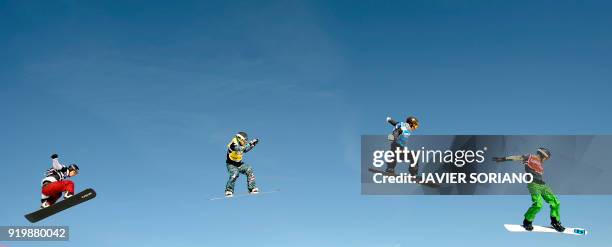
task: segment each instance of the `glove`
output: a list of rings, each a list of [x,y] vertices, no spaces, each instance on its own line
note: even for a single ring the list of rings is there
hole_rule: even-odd
[[[250,144],[254,146],[259,142],[259,139],[255,139],[251,141]]]
[[[493,161],[500,162],[506,161],[508,160],[504,157],[493,157]]]
[[[393,134],[389,134],[387,139],[389,140],[387,141],[395,141],[395,138]]]
[[[387,117],[386,120],[388,123],[391,119],[391,117]]]
[[[58,155],[57,154],[53,154],[52,153],[51,158],[54,159],[58,158]]]

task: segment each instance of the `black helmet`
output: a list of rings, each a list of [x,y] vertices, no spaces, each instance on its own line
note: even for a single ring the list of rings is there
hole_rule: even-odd
[[[242,139],[246,141],[247,139],[248,141],[248,136],[246,132],[238,132],[236,135],[237,137]]]
[[[405,122],[411,127],[413,128],[417,128],[419,125],[418,119],[417,118],[413,116],[409,116],[406,120]]]
[[[539,155],[548,159],[550,159],[551,155],[551,153],[548,149],[541,147],[537,149],[537,152]]]
[[[71,170],[79,171],[79,167],[75,164],[70,164],[72,165],[69,165],[68,169]]]

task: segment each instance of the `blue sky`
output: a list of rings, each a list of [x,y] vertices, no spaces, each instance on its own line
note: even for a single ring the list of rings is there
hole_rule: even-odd
[[[384,118],[388,115],[400,118],[413,114],[421,119],[420,134],[610,134],[612,61],[611,3],[603,1],[409,1],[405,2],[355,1],[231,1],[169,3],[165,1],[99,2],[66,1],[47,2],[8,1],[0,4],[0,107],[2,136],[0,143],[5,171],[0,188],[3,196],[0,225],[26,225],[23,215],[37,207],[41,174],[50,164],[48,156],[57,151],[64,163],[77,162],[83,171],[74,179],[78,188],[93,187],[99,192],[97,199],[46,220],[42,224],[71,226],[71,242],[52,243],[3,243],[8,246],[341,246],[391,246],[471,244],[478,246],[515,246],[539,244],[559,246],[603,246],[611,241],[611,196],[561,196],[562,223],[589,228],[592,234],[586,238],[540,234],[509,234],[501,224],[519,222],[530,203],[528,196],[421,196],[387,197],[360,196],[359,143],[361,134],[384,134],[389,130]],[[236,131],[242,130],[263,141],[245,159],[254,166],[262,190],[281,189],[280,193],[234,200],[207,201],[223,192],[226,175],[224,160],[225,145]],[[539,215],[535,223],[548,224],[546,208]],[[238,193],[246,190],[243,177],[237,185]]]

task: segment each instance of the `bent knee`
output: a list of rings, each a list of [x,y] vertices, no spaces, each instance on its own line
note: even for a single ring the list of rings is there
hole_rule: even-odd
[[[560,205],[560,201],[556,200],[554,200],[549,203],[551,207],[559,207]]]
[[[534,202],[532,205],[533,208],[538,209],[538,210],[542,208],[542,203],[540,202]]]

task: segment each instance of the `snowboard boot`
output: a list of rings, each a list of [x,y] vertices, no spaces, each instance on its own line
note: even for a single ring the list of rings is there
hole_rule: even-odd
[[[65,192],[64,195],[64,199],[67,199],[73,196],[74,194],[69,192]]]
[[[530,231],[534,230],[533,229],[532,221],[530,221],[526,219],[524,219],[522,226],[526,229],[525,230]]]
[[[565,229],[566,228],[562,226],[560,221],[558,221],[555,217],[551,217],[551,225],[555,230],[559,232],[563,232]]]
[[[42,204],[41,202],[41,207],[40,207],[41,209],[46,208],[52,205],[46,200],[43,200]]]
[[[408,170],[410,175],[413,176],[417,177],[418,175],[418,166],[414,166],[416,167],[409,167],[409,169]]]
[[[259,192],[258,188],[254,188],[248,193],[253,194],[258,194]]]
[[[225,191],[225,197],[233,197],[233,192],[231,191]]]

